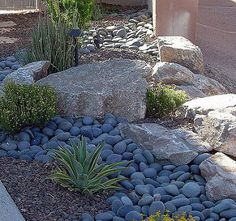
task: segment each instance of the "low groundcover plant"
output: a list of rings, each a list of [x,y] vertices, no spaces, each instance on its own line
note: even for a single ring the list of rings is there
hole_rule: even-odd
[[[85,139],[83,136],[78,144],[72,143],[71,145],[71,149],[62,146],[58,149],[53,151],[53,155],[58,165],[58,169],[50,178],[55,181],[64,187],[66,187],[72,190],[79,191],[82,193],[87,193],[92,194],[97,192],[101,190],[112,189],[117,189],[119,186],[116,184],[120,181],[125,180],[119,177],[108,179],[109,176],[120,172],[124,167],[121,167],[125,164],[122,162],[115,163],[107,165],[103,163],[99,164],[99,159],[103,146],[102,144],[98,145],[91,153],[88,152],[87,145]]]

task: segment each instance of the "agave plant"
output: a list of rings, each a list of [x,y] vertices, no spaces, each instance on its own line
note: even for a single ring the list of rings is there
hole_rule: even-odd
[[[79,191],[82,193],[87,193],[92,194],[101,190],[111,189],[115,189],[119,188],[118,182],[124,180],[123,178],[117,178],[119,177],[108,179],[107,177],[121,171],[124,167],[124,163],[120,162],[111,164],[105,164],[103,163],[99,164],[99,157],[103,148],[103,144],[97,146],[93,152],[89,153],[88,151],[86,142],[83,136],[78,144],[71,144],[72,150],[62,146],[58,149],[53,151],[53,155],[58,164],[58,169],[50,178],[55,181],[64,187],[66,187],[72,190]]]

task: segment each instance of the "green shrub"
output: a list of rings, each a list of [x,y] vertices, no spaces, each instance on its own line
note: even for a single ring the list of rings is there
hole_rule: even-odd
[[[54,21],[56,21],[61,18],[62,18],[68,23],[69,23],[76,18],[77,24],[78,27],[82,28],[86,27],[91,20],[92,18],[95,5],[95,0],[47,0],[48,9],[50,14],[51,14]]]
[[[73,44],[72,39],[68,34],[69,30],[68,25],[60,20],[57,22],[52,22],[49,20],[44,19],[40,19],[38,25],[33,29],[32,36],[32,45],[28,50],[24,62],[25,64],[40,60],[48,60],[52,63],[49,69],[49,73],[59,72],[74,66],[75,61],[74,60],[74,48]]]
[[[147,220],[148,221],[197,221],[191,216],[187,216],[186,213],[180,214],[182,215],[177,215],[172,217],[167,213],[166,213],[163,215],[161,215],[160,211],[158,212],[154,215],[150,216]]]
[[[180,106],[186,101],[187,97],[186,93],[183,91],[179,90],[175,90],[175,88],[171,86],[169,86],[158,84],[157,86],[149,88],[147,92],[147,115],[150,116],[157,116],[162,117],[170,113],[172,113]]]
[[[101,190],[112,189],[118,189],[117,183],[123,180],[123,178],[116,178],[108,179],[107,177],[112,174],[120,172],[123,168],[123,162],[120,162],[107,165],[98,163],[99,157],[102,151],[103,145],[98,145],[92,153],[88,153],[87,146],[85,139],[82,137],[81,141],[77,144],[72,144],[72,150],[70,150],[65,147],[61,147],[57,150],[53,150],[53,156],[58,164],[58,170],[50,177],[55,181],[59,183],[59,184],[72,190],[80,191],[82,193],[87,193],[92,194]]]
[[[13,82],[9,82],[5,84],[4,89],[5,94],[0,100],[0,124],[3,129],[11,133],[19,131],[22,128],[28,126],[42,126],[50,120],[56,113],[56,95],[53,89],[47,86],[31,85],[19,85]]]

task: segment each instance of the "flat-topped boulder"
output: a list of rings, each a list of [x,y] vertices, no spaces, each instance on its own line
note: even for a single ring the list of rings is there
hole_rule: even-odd
[[[61,72],[49,75],[45,78],[38,81],[38,84],[49,85],[55,89],[59,99],[58,105],[60,113],[63,115],[78,116],[83,116],[87,115],[97,117],[101,117],[108,112],[118,116],[126,117],[130,121],[141,119],[145,117],[146,107],[146,93],[148,84],[146,80],[151,74],[151,68],[147,63],[143,61],[123,59],[116,59],[103,62],[99,62],[77,66]]]
[[[189,69],[193,72],[199,74],[203,74],[204,72],[204,67],[203,56],[200,48],[185,38],[180,36],[159,36],[158,39],[160,56],[160,60],[163,62],[168,62],[177,63],[188,68]]]
[[[200,168],[202,176],[207,180],[206,189],[206,193],[209,199],[217,201],[217,200],[221,200],[226,198],[230,198],[236,201],[236,161],[235,161],[224,154],[222,153],[216,153],[204,161],[200,164]]]
[[[183,104],[181,108],[180,109],[181,114],[186,116],[187,117],[194,118],[194,117],[196,114],[205,115],[211,111],[222,110],[223,110],[226,108],[232,107],[236,107],[236,94],[222,94],[224,95],[220,95],[210,96],[202,98],[194,99]]]
[[[186,131],[174,130],[170,130],[158,124],[150,123],[146,123],[142,124],[120,124],[119,126],[122,136],[126,138],[130,138],[144,149],[148,149],[153,153],[157,160],[168,160],[177,165],[187,164],[193,160],[199,153],[206,152],[210,151],[212,148],[206,143],[200,141],[199,137],[193,133],[189,133]]]

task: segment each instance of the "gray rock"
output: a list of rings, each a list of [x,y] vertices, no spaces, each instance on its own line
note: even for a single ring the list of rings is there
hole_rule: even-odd
[[[132,212],[127,213],[125,217],[125,220],[128,221],[133,221],[133,220],[137,221],[141,221],[142,219],[142,215],[139,213],[135,211],[130,211]]]
[[[154,79],[155,83],[157,83],[161,82],[165,84],[173,84],[178,85],[189,84],[193,84],[194,80],[194,74],[187,68],[183,66],[176,63],[160,62],[159,62],[154,66],[153,70],[152,75]]]
[[[190,183],[187,183],[183,186],[182,191],[185,196],[189,198],[191,197],[195,197],[199,196],[201,192],[201,188],[200,187],[197,183],[193,182],[188,182]]]
[[[135,211],[135,207],[133,206],[127,205],[125,205],[120,208],[119,209],[117,212],[117,215],[124,218],[129,212],[134,211]]]
[[[227,198],[230,198],[236,200],[236,190],[234,187],[236,184],[236,162],[232,159],[222,153],[217,153],[208,158],[200,164],[200,168],[202,176],[207,180],[206,189],[206,193],[208,198],[212,200],[219,200]]]
[[[150,205],[154,200],[154,198],[152,196],[148,195],[143,195],[143,197],[139,200],[138,205],[141,206]]]
[[[17,149],[17,145],[13,142],[5,142],[7,143],[2,143],[1,146],[2,149],[8,151]]]
[[[127,37],[127,33],[125,29],[122,28],[120,29],[116,32],[116,36],[123,38],[126,38]]]
[[[236,155],[234,148],[236,140],[236,128],[235,124],[236,118],[236,96],[233,94],[227,94],[225,95],[220,95],[203,98],[196,99],[188,102],[184,104],[180,111],[182,115],[192,119],[194,119],[194,129],[202,139],[210,144],[215,150],[235,157]]]
[[[8,193],[6,189],[0,180],[0,213],[1,215],[0,220],[5,221],[25,221],[24,217],[22,215],[17,207],[11,197]]]
[[[184,104],[183,105],[180,110],[182,115],[186,117],[188,117],[194,119],[194,118],[197,114],[200,115],[206,115],[210,112],[213,111],[217,111],[224,110],[224,109],[236,107],[236,94],[226,94],[222,95],[219,95],[211,96],[203,98],[200,98],[189,101]]]
[[[86,47],[90,52],[95,51],[95,47],[94,44],[87,44]]]
[[[201,51],[199,47],[191,43],[190,41],[183,37],[177,36],[163,36],[159,37],[158,37],[160,56],[161,61],[164,62],[170,62],[177,63],[188,68],[193,72],[198,74],[202,74],[204,73],[204,69],[203,56]]]
[[[120,124],[119,127],[121,131],[122,136],[130,138],[135,142],[141,146],[150,150],[158,160],[169,160],[173,163],[177,165],[186,164],[190,162],[197,156],[197,152],[190,150],[183,140],[178,137],[173,133],[169,130],[157,124],[146,123],[146,124],[137,125],[133,124]]]
[[[160,201],[156,201],[154,202],[150,205],[149,212],[149,216],[151,215],[155,215],[159,210],[162,215],[165,211],[165,205]]]
[[[165,191],[173,196],[176,196],[180,194],[179,190],[177,186],[173,184],[169,184],[168,186],[164,187]]]
[[[203,153],[212,151],[213,149],[213,147],[207,142],[202,140],[202,138],[197,134],[192,131],[182,128],[177,128],[179,129],[175,129],[171,131],[177,136],[185,141],[189,149],[195,151],[199,153]]]
[[[48,74],[47,72],[50,65],[50,62],[48,61],[39,61],[35,62],[28,64],[25,66],[7,75],[3,82],[4,84],[9,81],[13,81],[19,84],[32,84],[37,81],[47,76]]]
[[[97,220],[108,221],[112,221],[113,217],[111,214],[112,213],[106,212],[98,214],[95,216],[96,221]]]
[[[150,75],[151,69],[149,65],[142,61],[138,61],[118,59],[114,59],[99,63],[87,64],[78,66],[59,73],[52,74],[37,83],[54,87],[57,93],[59,100],[58,104],[61,115],[62,114],[77,116],[84,115],[100,117],[108,112],[120,116],[124,116],[130,121],[144,118],[146,109],[146,105],[145,101],[146,97],[147,83],[145,79]]]
[[[81,221],[94,221],[94,219],[91,215],[87,213],[83,213],[81,216]]]

